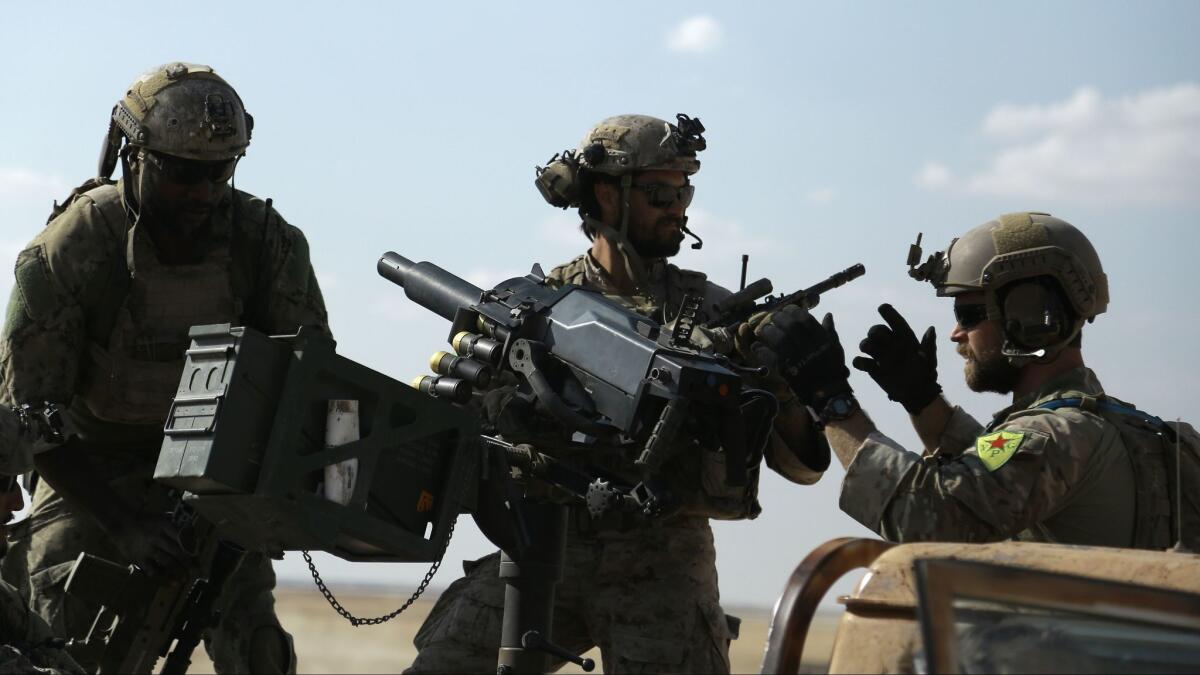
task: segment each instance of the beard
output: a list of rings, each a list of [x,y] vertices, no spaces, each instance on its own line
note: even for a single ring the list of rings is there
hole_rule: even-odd
[[[168,183],[153,165],[147,165],[142,168],[139,176],[136,196],[142,217],[148,222],[170,231],[173,235],[186,237],[194,236],[207,227],[220,200],[221,188],[214,186],[209,199],[198,198],[186,190],[181,192],[178,187],[171,189]]]
[[[665,216],[656,220],[653,224],[631,223],[628,234],[630,242],[639,255],[645,258],[661,258],[670,257],[678,254],[684,235],[681,228],[686,224],[686,218],[680,217]]]
[[[1020,376],[1020,369],[1012,365],[999,349],[976,355],[966,343],[959,343],[955,351],[965,359],[964,373],[967,386],[974,392],[992,392],[1002,394],[1008,394],[1012,392]]]

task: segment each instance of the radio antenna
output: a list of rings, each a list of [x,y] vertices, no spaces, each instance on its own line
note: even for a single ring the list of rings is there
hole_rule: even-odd
[[[742,254],[741,259],[741,273],[739,290],[745,289],[746,285],[749,255],[747,254]]]

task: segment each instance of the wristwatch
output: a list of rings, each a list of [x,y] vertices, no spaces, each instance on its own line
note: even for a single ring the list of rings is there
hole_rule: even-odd
[[[852,393],[837,394],[828,400],[825,405],[817,414],[817,424],[819,428],[823,429],[825,425],[832,421],[838,421],[845,420],[861,410],[861,406]]]

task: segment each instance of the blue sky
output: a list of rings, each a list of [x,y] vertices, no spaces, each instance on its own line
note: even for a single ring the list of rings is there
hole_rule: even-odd
[[[609,115],[636,111],[671,119],[677,111],[700,117],[710,131],[690,216],[706,247],[677,261],[732,286],[741,253],[751,253],[751,277],[770,276],[779,290],[805,286],[856,261],[866,263],[869,275],[829,296],[821,308],[835,313],[848,351],[866,332],[879,302],[893,302],[918,328],[939,327],[942,382],[949,396],[981,418],[1004,405],[1003,398],[968,393],[947,336],[952,320],[948,303],[906,277],[902,259],[917,231],[924,231],[928,251],[1002,211],[1046,210],[1084,228],[1102,255],[1112,286],[1111,311],[1086,331],[1085,354],[1111,393],[1164,417],[1200,420],[1200,398],[1190,380],[1198,370],[1195,259],[1200,211],[1200,4],[1188,2],[827,3],[578,3],[231,3],[216,1],[185,6],[9,2],[0,7],[0,128],[0,256],[9,260],[40,229],[51,202],[93,172],[109,109],[139,72],[171,59],[210,63],[238,89],[256,121],[254,141],[238,172],[238,187],[274,200],[283,217],[306,231],[341,353],[403,380],[421,372],[448,328],[374,273],[374,262],[386,249],[435,262],[482,285],[525,272],[534,261],[553,266],[586,248],[572,215],[546,206],[532,186],[533,166],[577,142],[589,125]],[[765,514],[754,522],[716,524],[722,593],[731,604],[769,605],[802,555],[830,537],[868,533],[836,509],[841,470],[834,468],[819,485],[805,489],[768,475],[761,486]],[[362,578],[410,589],[425,571],[418,566],[357,566],[325,559],[326,578],[345,583]],[[857,373],[852,382],[882,429],[917,447],[902,411]],[[471,527],[462,528],[434,585],[450,583],[460,558],[482,556],[489,547]],[[304,579],[300,560],[292,554],[278,568],[284,579]]]

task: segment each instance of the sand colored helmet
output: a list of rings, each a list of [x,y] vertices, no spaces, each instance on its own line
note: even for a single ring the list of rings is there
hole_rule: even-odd
[[[222,161],[237,158],[244,154],[250,142],[253,122],[236,91],[209,66],[176,62],[156,67],[137,78],[129,87],[125,95],[114,107],[106,146],[101,158],[101,176],[110,175],[123,137],[130,145],[189,160]]]
[[[1057,347],[1076,336],[1083,323],[1106,311],[1109,301],[1108,282],[1095,249],[1085,235],[1071,224],[1045,213],[1017,212],[1002,215],[979,226],[952,241],[946,251],[934,253],[918,267],[919,247],[909,253],[910,276],[932,283],[940,296],[953,296],[976,291],[983,293],[988,318],[1002,321],[1008,337],[1022,349],[1029,350]]]
[[[695,174],[701,166],[695,154],[705,149],[704,127],[699,120],[680,113],[675,124],[648,115],[622,115],[606,118],[589,129],[576,150],[555,155],[546,167],[538,167],[536,184],[543,197],[552,205],[560,207],[579,206],[580,200],[578,172],[582,170],[616,176],[629,175],[636,171],[659,170],[681,171],[687,175]]]
[[[603,120],[591,128],[583,138],[577,151],[581,168],[611,175],[621,175],[635,171],[654,170],[681,171],[688,175],[696,173],[701,167],[695,153],[705,149],[706,142],[702,135],[705,127],[698,121],[680,113],[677,124],[647,115],[619,115]]]

